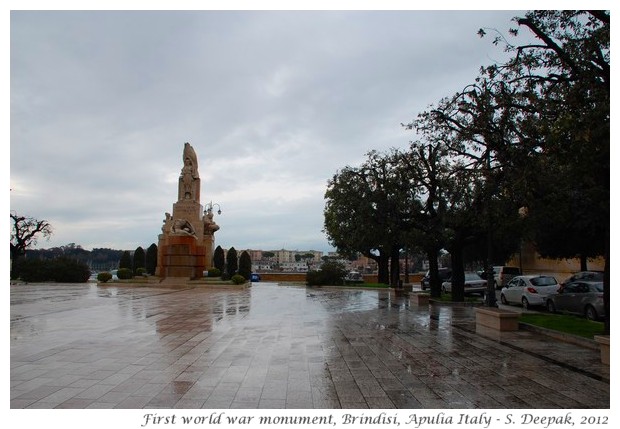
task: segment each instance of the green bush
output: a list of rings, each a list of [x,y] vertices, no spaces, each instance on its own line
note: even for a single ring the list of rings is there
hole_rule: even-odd
[[[215,250],[214,252],[213,259],[213,266],[218,269],[221,271],[219,272],[224,272],[225,264],[225,255],[224,251],[221,246],[218,245]]]
[[[306,276],[306,282],[308,286],[333,285],[343,285],[347,271],[343,263],[333,261],[325,261],[319,270],[313,271],[309,271]]]
[[[55,258],[57,259],[45,260],[33,259],[20,261],[20,277],[23,281],[32,282],[36,282],[51,281],[67,283],[80,283],[87,282],[90,277],[90,270],[87,264],[74,260],[66,258]]]
[[[106,283],[108,281],[112,279],[112,274],[108,272],[99,272],[97,276],[97,280],[100,282]]]
[[[147,272],[145,268],[139,267],[138,269],[137,267],[136,274],[138,276],[146,276]]]
[[[213,267],[208,270],[207,277],[220,277],[222,273],[218,268]]]
[[[36,259],[21,259],[18,261],[19,265],[18,269],[14,269],[14,271],[18,272],[21,280],[28,282],[38,282],[49,281],[53,278],[51,262],[52,261]]]
[[[238,272],[238,254],[235,248],[231,247],[228,251],[226,255],[226,271],[230,278]]]
[[[120,279],[131,279],[133,278],[133,274],[132,269],[128,268],[119,268],[117,272],[117,277]]]
[[[247,251],[243,251],[240,256],[239,261],[239,265],[238,274],[242,275],[246,280],[250,280],[252,271],[252,263],[250,255]]]
[[[244,284],[246,281],[245,277],[241,276],[243,275],[236,274],[231,277],[231,281],[235,284],[240,285],[240,284]]]

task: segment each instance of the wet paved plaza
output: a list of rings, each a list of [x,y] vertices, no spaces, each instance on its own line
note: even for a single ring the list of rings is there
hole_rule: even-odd
[[[318,289],[256,282],[253,287],[245,290],[179,289],[144,287],[51,284],[11,286],[11,408],[102,408],[107,409],[172,408],[247,409],[308,408],[509,409],[610,408],[609,367],[601,365],[598,351],[563,343],[526,331],[508,334],[497,340],[476,335],[471,308],[415,306],[387,291]]]

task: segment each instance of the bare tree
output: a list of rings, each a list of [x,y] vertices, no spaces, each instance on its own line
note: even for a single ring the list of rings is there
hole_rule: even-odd
[[[38,220],[34,218],[19,215],[15,213],[10,214],[12,223],[11,228],[10,251],[11,259],[15,260],[25,255],[25,251],[31,246],[36,245],[39,235],[43,235],[47,240],[52,234],[52,228],[48,221],[44,220]]]

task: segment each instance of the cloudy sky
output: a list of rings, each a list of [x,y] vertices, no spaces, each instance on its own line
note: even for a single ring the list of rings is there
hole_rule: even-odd
[[[506,34],[512,17],[523,13],[506,11],[237,11],[12,11],[10,15],[10,209],[16,213],[50,221],[54,232],[50,241],[39,240],[39,249],[75,243],[87,248],[133,249],[156,242],[165,215],[177,198],[177,182],[182,165],[183,142],[191,142],[198,156],[202,203],[217,202],[223,213],[215,219],[221,228],[215,242],[224,247],[264,249],[332,250],[322,230],[325,184],[341,167],[360,164],[368,151],[407,146],[413,135],[400,126],[429,106],[474,81],[480,67],[504,58],[501,48],[475,34],[480,27],[496,28]]]

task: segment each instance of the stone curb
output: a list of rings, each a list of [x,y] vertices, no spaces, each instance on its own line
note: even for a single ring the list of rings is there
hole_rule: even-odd
[[[519,322],[519,328],[525,330],[532,332],[538,333],[568,343],[594,350],[599,350],[599,346],[596,341],[574,335],[561,332],[521,322]]]

